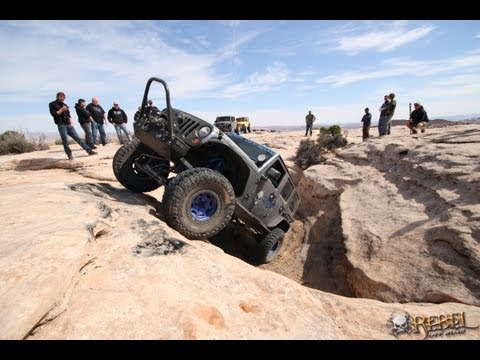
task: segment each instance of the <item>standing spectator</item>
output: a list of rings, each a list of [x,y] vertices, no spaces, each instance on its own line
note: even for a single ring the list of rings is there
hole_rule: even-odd
[[[64,102],[66,95],[62,92],[58,92],[56,96],[56,100],[49,103],[49,111],[52,116],[60,134],[62,141],[65,153],[67,154],[69,160],[73,159],[72,151],[69,146],[68,141],[68,136],[72,137],[89,155],[97,154],[90,147],[81,140],[72,124],[71,117],[68,106]]]
[[[369,112],[369,108],[365,108],[364,110],[365,112],[365,114],[362,118],[361,122],[363,122],[363,135],[362,137],[363,141],[364,141],[369,138],[369,133],[371,122],[371,115]]]
[[[86,109],[90,114],[94,121],[91,123],[92,125],[93,143],[97,144],[96,143],[97,137],[97,129],[100,133],[101,141],[103,146],[107,145],[106,132],[105,134],[104,124],[107,124],[106,114],[103,108],[99,105],[99,101],[97,97],[92,97],[92,103],[87,105]]]
[[[123,144],[121,132],[123,129],[129,143],[131,141],[131,137],[126,125],[128,120],[128,118],[124,110],[119,107],[119,103],[116,101],[114,101],[113,106],[109,111],[107,117],[108,121],[114,125],[120,144]]]
[[[80,98],[75,106],[75,109],[78,117],[78,121],[85,133],[85,141],[88,146],[93,149],[97,149],[94,143],[93,143],[91,123],[94,122],[89,112],[85,109],[86,105],[86,100]]]
[[[390,93],[389,96],[389,103],[387,107],[386,114],[387,118],[386,123],[387,134],[390,135],[391,129],[391,122],[395,111],[396,105],[396,100],[394,100],[395,95],[394,93]]]
[[[410,118],[408,122],[407,121],[407,126],[411,131],[413,134],[417,134],[417,132],[416,128],[420,128],[422,133],[424,133],[425,132],[426,124],[429,120],[426,112],[420,102],[416,102],[415,104],[414,102],[414,111],[410,114]]]
[[[388,134],[387,133],[387,128],[386,124],[387,118],[386,113],[389,103],[389,99],[388,95],[384,95],[384,102],[380,108],[379,107],[380,115],[378,124],[378,128],[379,134],[380,136]]]
[[[315,120],[316,119],[314,115],[309,111],[305,118],[306,124],[306,131],[305,136],[307,136],[308,132],[310,132],[310,136],[312,136],[312,131],[313,123]]]

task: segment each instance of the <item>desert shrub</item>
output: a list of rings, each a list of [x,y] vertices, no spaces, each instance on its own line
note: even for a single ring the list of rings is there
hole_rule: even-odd
[[[338,148],[343,147],[348,143],[347,139],[340,133],[341,134],[330,135],[332,134],[320,134],[318,137],[317,143],[321,151],[330,151]]]
[[[56,139],[55,141],[55,145],[63,145],[62,139]],[[75,141],[72,139],[70,137],[67,141],[69,145],[71,145],[75,144]]]
[[[34,139],[36,141],[37,149],[38,150],[48,150],[50,147],[46,141],[46,135],[42,133],[38,137]]]
[[[301,141],[296,153],[294,161],[296,165],[298,165],[301,169],[305,169],[312,165],[319,163],[320,152],[320,148],[316,142],[308,139],[306,139]]]
[[[327,128],[325,127],[321,127],[319,130],[319,131],[321,135],[325,135],[329,134],[333,136],[337,135],[338,134],[342,134],[342,130],[340,126],[336,125],[333,125]]]
[[[49,148],[45,141],[45,135],[43,134],[37,137],[28,138],[21,132],[9,130],[1,134],[0,135],[0,154],[11,154],[9,153],[18,154],[40,150],[45,150]]]
[[[344,132],[339,125],[334,125],[327,128],[322,126],[319,130],[319,133],[317,141],[307,139],[301,141],[296,153],[294,160],[295,162],[300,168],[305,169],[315,164],[317,164],[323,161],[321,154],[347,145],[347,140]]]
[[[340,135],[342,134],[342,130],[340,126],[336,125],[332,125],[334,126],[330,126],[328,130],[329,130],[330,134],[334,136],[336,135]]]
[[[328,128],[324,127],[322,127],[319,129],[319,133],[322,135],[325,135],[329,133],[329,132]]]
[[[345,146],[348,142],[340,126],[334,125],[328,128],[322,127],[318,136],[317,143],[321,151],[330,151]]]

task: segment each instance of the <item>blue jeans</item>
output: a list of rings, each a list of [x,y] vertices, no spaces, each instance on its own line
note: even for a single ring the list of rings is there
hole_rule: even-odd
[[[312,131],[313,123],[309,124],[310,123],[306,123],[306,131],[305,135],[306,137],[309,131],[310,133],[310,135],[312,135]]]
[[[122,140],[122,136],[121,131],[123,130],[129,142],[131,141],[131,137],[129,132],[125,123],[121,123],[123,124],[114,124],[114,125],[120,144],[123,144]]]
[[[380,136],[387,135],[388,129],[388,116],[387,116],[383,115],[385,116],[380,116],[378,124],[378,128],[379,134]]]
[[[107,142],[106,135],[104,128],[104,124],[102,124],[98,123],[94,121],[91,123],[93,139],[93,143],[96,144],[97,136],[97,128],[100,133],[100,134],[102,145],[106,145]]]
[[[65,153],[69,156],[73,153],[69,146],[68,141],[68,136],[72,137],[83,149],[89,153],[92,151],[90,147],[83,142],[80,138],[75,129],[72,125],[57,125],[62,140]]]
[[[82,123],[81,126],[85,133],[85,141],[88,146],[93,147],[92,132],[91,124],[89,122],[87,123]]]

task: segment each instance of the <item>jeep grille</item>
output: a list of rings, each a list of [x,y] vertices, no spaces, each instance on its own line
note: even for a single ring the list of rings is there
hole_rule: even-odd
[[[199,124],[193,120],[189,118],[179,118],[178,121],[179,128],[181,133],[184,138],[188,137],[195,129],[199,127]]]

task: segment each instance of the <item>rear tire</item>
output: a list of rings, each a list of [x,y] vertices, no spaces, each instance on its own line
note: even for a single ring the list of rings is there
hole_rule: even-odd
[[[161,186],[157,181],[141,171],[140,169],[135,168],[135,162],[137,159],[141,160],[143,154],[153,154],[157,157],[160,157],[144,144],[140,142],[141,141],[137,139],[120,147],[114,156],[112,165],[115,176],[122,185],[133,192],[148,192],[156,189]],[[169,162],[165,159],[156,161],[156,163],[162,171],[161,176],[168,178],[168,174]]]
[[[269,263],[273,260],[280,250],[283,244],[285,233],[282,229],[278,228],[274,228],[273,230],[262,239],[258,245],[258,260],[262,263]]]
[[[217,234],[229,223],[233,215],[235,207],[235,194],[232,186],[226,177],[216,171],[206,168],[194,168],[182,172],[172,179],[165,190],[163,199],[163,203],[168,224],[173,228],[189,239],[205,239]]]

